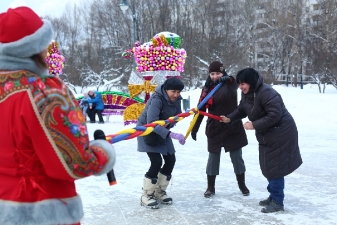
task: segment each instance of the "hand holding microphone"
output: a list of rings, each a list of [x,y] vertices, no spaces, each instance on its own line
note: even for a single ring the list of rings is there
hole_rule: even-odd
[[[114,173],[113,168],[111,171],[107,173],[107,175],[110,186],[117,184],[117,183]],[[106,137],[103,131],[98,129],[94,133],[94,140],[106,140]]]

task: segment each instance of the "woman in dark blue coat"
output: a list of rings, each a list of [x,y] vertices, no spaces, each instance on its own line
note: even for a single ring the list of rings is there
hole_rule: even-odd
[[[143,187],[143,193],[141,199],[141,205],[151,208],[159,208],[159,203],[168,204],[172,204],[172,199],[166,194],[166,189],[170,181],[172,172],[175,164],[175,151],[172,139],[178,139],[181,145],[185,143],[184,135],[171,132],[170,130],[175,124],[168,124],[170,125],[157,127],[150,135],[137,137],[139,152],[146,152],[150,160],[151,165],[144,178]],[[164,120],[181,113],[181,98],[180,93],[184,87],[184,85],[176,76],[168,79],[161,85],[157,86],[155,92],[148,101],[145,108],[139,117],[137,122],[137,126],[141,126],[158,120]],[[162,167],[162,157],[164,160],[164,164]]]
[[[302,160],[298,144],[298,133],[295,121],[284,105],[282,98],[279,93],[270,86],[264,83],[261,75],[255,70],[251,68],[247,68],[238,72],[236,79],[242,92],[241,100],[237,109],[233,112],[226,116],[222,116],[223,122],[228,123],[244,118],[248,116],[249,121],[244,124],[245,130],[255,130],[256,137],[259,143],[259,157],[260,167],[263,174],[267,179],[269,183],[267,189],[270,195],[266,200],[260,201],[260,206],[267,206],[260,211],[267,213],[284,210],[283,199],[284,201],[284,177],[297,169],[302,164]]]

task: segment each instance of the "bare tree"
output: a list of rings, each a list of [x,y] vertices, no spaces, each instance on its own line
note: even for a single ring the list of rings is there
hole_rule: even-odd
[[[136,39],[143,43],[150,41],[153,35],[166,30],[177,34],[183,39],[180,47],[186,50],[187,56],[182,79],[186,86],[191,88],[200,87],[208,74],[207,68],[209,63],[215,59],[224,62],[228,74],[233,75],[239,70],[245,67],[254,67],[262,73],[267,83],[275,83],[274,77],[278,74],[285,74],[289,77],[294,77],[294,86],[298,83],[297,78],[302,74],[312,75],[319,84],[330,83],[336,86],[337,66],[333,62],[337,59],[336,52],[337,35],[336,0],[318,0],[314,11],[309,3],[303,0],[287,0],[283,1],[269,0],[167,0],[128,0],[130,7],[125,13],[119,9],[120,0],[90,0],[82,1],[80,5],[68,5],[61,18],[49,18],[53,23],[56,39],[59,43],[61,52],[66,58],[66,64],[62,78],[69,84],[79,85],[83,88],[90,85],[98,87],[105,84],[111,89],[115,88],[126,89],[133,65],[133,59],[125,59],[121,57],[123,51],[133,47],[134,23],[136,32]]]

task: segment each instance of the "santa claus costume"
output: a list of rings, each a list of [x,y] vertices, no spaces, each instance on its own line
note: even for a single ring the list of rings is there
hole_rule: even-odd
[[[53,30],[50,22],[41,18],[28,7],[19,7],[0,14],[0,109],[1,113],[0,138],[0,225],[33,225],[78,224],[83,216],[83,209],[80,196],[76,192],[74,180],[89,176],[105,174],[113,168],[115,161],[115,153],[113,147],[105,140],[95,140],[89,144],[85,118],[72,93],[60,79],[53,76],[49,76],[47,67],[37,63],[43,56],[53,37]]]

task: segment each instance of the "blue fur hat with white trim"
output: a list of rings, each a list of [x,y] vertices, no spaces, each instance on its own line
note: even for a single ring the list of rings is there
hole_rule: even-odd
[[[47,48],[51,41],[53,37],[53,31],[51,23],[48,20],[42,19],[31,9],[27,7],[17,7],[19,8],[9,9],[5,12],[0,14],[0,56],[7,56],[23,58],[27,58],[40,53]]]

